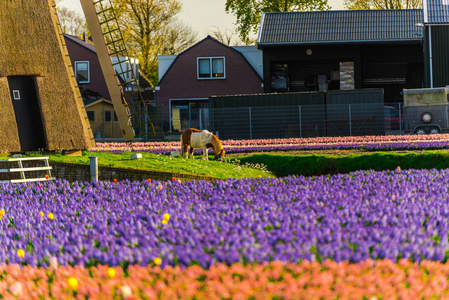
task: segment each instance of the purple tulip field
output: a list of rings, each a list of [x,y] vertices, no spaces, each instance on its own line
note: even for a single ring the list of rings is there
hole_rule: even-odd
[[[214,182],[198,181],[167,181],[72,183],[63,180],[23,184],[3,184],[0,193],[1,238],[0,259],[3,263],[0,272],[0,294],[17,299],[39,297],[59,299],[83,298],[98,299],[113,297],[134,299],[187,298],[252,298],[263,299],[277,297],[288,299],[309,298],[344,298],[399,297],[412,298],[443,297],[449,294],[447,261],[449,256],[449,170],[402,170],[384,172],[364,171],[331,176],[239,179],[218,180]]]
[[[392,259],[409,258],[414,261],[428,260],[443,261],[447,260],[449,223],[449,201],[447,195],[449,184],[449,171],[424,171],[363,172],[327,177],[288,177],[279,179],[267,178],[218,181],[214,183],[199,181],[180,183],[176,181],[158,182],[131,182],[69,183],[65,181],[48,182],[40,188],[37,184],[3,186],[0,203],[5,211],[2,221],[2,243],[11,247],[0,252],[1,261],[47,267],[51,258],[55,257],[60,265],[87,265],[106,264],[112,266],[125,266],[131,264],[148,265],[157,257],[162,258],[162,265],[177,265],[184,267],[195,264],[207,269],[216,262],[231,264],[239,262],[258,263],[275,260],[298,262],[302,260],[319,261],[326,260],[358,262],[368,259]],[[16,249],[27,249],[25,257],[21,258],[16,255]],[[169,214],[169,221],[163,225],[164,214]],[[53,213],[53,219],[48,218],[49,213]]]

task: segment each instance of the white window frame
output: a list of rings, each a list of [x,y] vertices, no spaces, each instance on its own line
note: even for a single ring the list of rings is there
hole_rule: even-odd
[[[13,99],[15,100],[19,100],[21,99],[20,92],[19,90],[13,90]]]
[[[197,57],[197,79],[200,80],[223,79],[226,79],[226,67],[225,57],[223,56],[218,56],[216,57]],[[223,61],[223,76],[221,77],[213,77],[212,74],[212,63],[213,59],[222,59]],[[199,65],[200,60],[207,60],[208,58],[210,62],[209,65],[209,77],[200,77],[200,63]]]
[[[79,83],[90,83],[90,62],[88,61],[76,61],[75,64],[75,75],[78,82]],[[83,81],[78,80],[77,76],[78,72],[77,69],[79,68],[76,66],[80,63],[87,63],[87,80]]]

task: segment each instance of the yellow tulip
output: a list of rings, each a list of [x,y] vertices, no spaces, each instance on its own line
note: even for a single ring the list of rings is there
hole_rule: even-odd
[[[69,277],[67,281],[69,286],[74,290],[76,291],[78,288],[78,283],[77,279],[76,279],[73,277]]]
[[[21,258],[22,258],[26,255],[25,254],[24,250],[20,249],[18,250],[17,251],[17,255]]]
[[[153,259],[154,264],[158,266],[161,265],[162,262],[161,258],[157,257]]]
[[[114,268],[110,267],[107,270],[107,276],[110,278],[114,278],[116,275],[116,270]]]

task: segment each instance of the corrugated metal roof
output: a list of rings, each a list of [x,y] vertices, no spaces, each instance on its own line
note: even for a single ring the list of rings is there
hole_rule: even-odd
[[[425,23],[436,24],[449,23],[449,0],[423,0],[423,5],[424,21]]]
[[[265,13],[262,18],[261,25],[259,29],[258,45],[277,44],[297,44],[330,43],[343,42],[348,43],[367,42],[390,41],[418,41],[422,39],[421,35],[421,28],[415,25],[423,22],[423,14],[421,9],[405,9],[403,10],[355,10],[333,11],[291,12],[283,12]]]

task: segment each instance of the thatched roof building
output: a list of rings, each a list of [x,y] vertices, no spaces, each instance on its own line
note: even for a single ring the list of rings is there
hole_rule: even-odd
[[[19,1],[0,1],[0,107],[0,151],[5,152],[29,151],[42,149],[53,150],[68,150],[87,149],[94,146],[94,140],[87,116],[74,74],[55,11],[54,0],[23,0]]]

